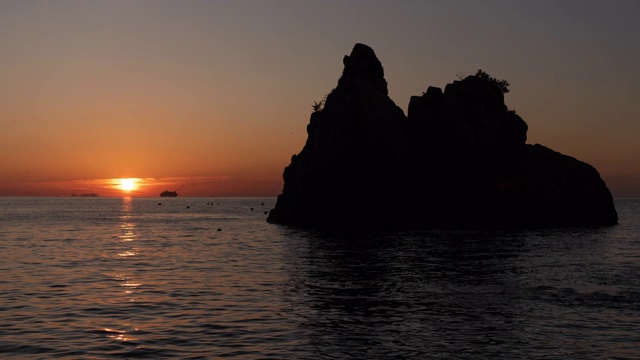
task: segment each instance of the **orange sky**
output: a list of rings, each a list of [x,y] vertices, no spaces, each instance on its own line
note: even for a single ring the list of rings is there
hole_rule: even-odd
[[[529,143],[540,143],[594,165],[617,197],[640,197],[640,101],[640,76],[636,70],[640,60],[640,2],[626,1],[371,1],[367,2],[237,1],[75,1],[4,1],[0,3],[0,127],[0,195],[66,195],[95,192],[103,196],[157,196],[160,191],[179,189],[180,196],[276,196],[282,188],[282,170],[304,144],[311,106],[334,88],[342,70],[342,58],[358,41],[372,46],[383,63],[392,99],[405,110],[411,95],[420,95],[430,85],[443,87],[461,73],[472,74],[479,68],[512,83],[505,102],[529,123]],[[139,189],[127,194],[112,185],[114,178],[141,178]]]

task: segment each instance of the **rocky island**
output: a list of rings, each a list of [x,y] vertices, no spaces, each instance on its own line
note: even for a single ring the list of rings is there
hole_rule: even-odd
[[[387,227],[396,228],[441,227],[588,226],[614,225],[618,222],[611,194],[598,172],[590,165],[537,144],[526,144],[528,126],[520,116],[505,106],[504,99],[507,83],[493,78],[482,71],[447,85],[444,90],[430,86],[423,95],[410,98],[407,116],[389,97],[383,68],[371,47],[357,43],[350,55],[343,58],[344,70],[336,88],[331,91],[322,103],[316,103],[307,128],[308,138],[301,152],[293,157],[284,171],[284,187],[268,217],[268,222],[317,228],[356,227]]]
[[[70,195],[73,197],[99,197],[99,195],[95,193],[84,193],[79,195],[74,193],[74,194]]]

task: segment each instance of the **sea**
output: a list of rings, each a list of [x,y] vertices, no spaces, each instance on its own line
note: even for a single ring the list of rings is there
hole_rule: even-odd
[[[15,359],[407,359],[640,359],[640,199],[616,199],[620,224],[612,227],[503,230],[338,231],[314,231],[266,223],[267,213],[274,205],[275,198],[95,198],[73,197],[0,197],[0,359]]]

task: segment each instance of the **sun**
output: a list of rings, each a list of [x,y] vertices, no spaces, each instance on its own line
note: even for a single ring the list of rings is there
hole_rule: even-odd
[[[125,178],[123,179],[119,179],[119,187],[121,190],[129,192],[130,191],[137,189],[138,185],[137,183],[138,179],[132,178]]]

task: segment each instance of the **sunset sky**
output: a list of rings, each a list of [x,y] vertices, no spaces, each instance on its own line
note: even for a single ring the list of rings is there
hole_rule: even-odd
[[[94,192],[104,196],[157,196],[161,190],[178,190],[180,196],[275,196],[282,190],[282,170],[303,147],[312,104],[334,89],[342,70],[342,59],[358,41],[372,47],[383,64],[391,98],[406,112],[410,96],[422,94],[429,85],[443,87],[461,74],[473,74],[479,68],[512,84],[504,101],[529,124],[528,143],[540,143],[595,166],[616,197],[640,197],[640,1],[589,0],[573,1],[302,1],[12,1],[0,0],[0,195],[68,195]],[[122,191],[119,178],[137,178],[134,191]]]

